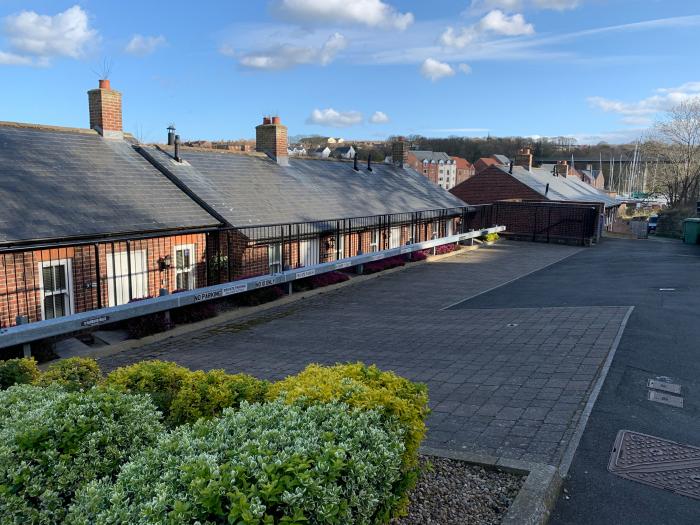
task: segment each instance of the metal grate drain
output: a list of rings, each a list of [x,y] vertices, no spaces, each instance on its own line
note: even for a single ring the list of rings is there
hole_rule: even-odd
[[[617,435],[608,466],[610,472],[620,477],[659,488],[665,489],[691,498],[700,499],[700,448],[677,443],[656,437],[626,430],[621,430]]]

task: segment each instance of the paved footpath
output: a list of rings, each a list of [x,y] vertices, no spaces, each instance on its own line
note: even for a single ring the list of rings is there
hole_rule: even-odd
[[[696,525],[700,523],[700,501],[616,477],[606,470],[617,432],[621,430],[632,430],[700,448],[700,246],[662,239],[636,240],[608,240],[597,247],[581,252],[565,261],[469,302],[468,308],[499,309],[506,305],[516,308],[587,307],[616,304],[634,306],[603,387],[591,414],[564,486],[565,492],[560,498],[550,523],[557,525]],[[648,401],[647,381],[662,375],[681,385],[684,407],[679,408]]]
[[[592,384],[613,343],[627,308],[622,306],[549,307],[465,309],[465,303],[449,309],[444,308],[573,255],[577,258],[582,249],[541,244],[501,242],[495,245],[401,271],[268,311],[263,318],[233,321],[127,351],[100,360],[104,370],[152,357],[171,360],[192,368],[223,368],[230,372],[245,372],[273,380],[297,372],[313,361],[326,364],[361,360],[428,384],[432,411],[425,445],[557,465],[572,434]],[[569,264],[571,257],[553,266]]]

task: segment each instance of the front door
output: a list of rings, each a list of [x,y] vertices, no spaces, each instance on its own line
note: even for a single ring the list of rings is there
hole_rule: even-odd
[[[310,266],[318,264],[320,255],[319,242],[318,237],[313,239],[303,240],[299,242],[299,262],[300,266]]]
[[[399,247],[401,243],[401,227],[392,227],[390,231],[390,235],[389,246],[390,249]]]
[[[145,250],[131,251],[130,262],[127,256],[127,252],[107,253],[107,274],[108,278],[107,282],[109,306],[113,306],[125,304],[130,301],[129,292],[129,283],[131,280],[131,299],[138,299],[148,297],[148,285],[147,258]],[[131,266],[131,279],[129,279],[129,262]]]

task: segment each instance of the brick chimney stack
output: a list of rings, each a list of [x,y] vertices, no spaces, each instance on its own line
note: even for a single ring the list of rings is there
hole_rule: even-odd
[[[399,136],[392,144],[392,161],[395,166],[401,167],[405,167],[408,162],[408,145],[404,137]]]
[[[531,152],[530,148],[523,148],[518,151],[515,157],[514,165],[519,166],[531,171],[533,162],[533,156]]]
[[[557,176],[567,177],[569,169],[568,162],[566,161],[558,161],[558,162],[555,168],[555,172]]]
[[[97,131],[106,138],[114,138],[119,139],[123,138],[122,121],[122,96],[120,92],[111,89],[109,80],[105,79],[99,80],[99,88],[88,91],[90,122],[90,128]]]
[[[256,126],[256,151],[263,152],[280,165],[283,166],[288,166],[288,148],[287,127],[282,124],[279,116],[270,117],[265,116],[261,125]]]

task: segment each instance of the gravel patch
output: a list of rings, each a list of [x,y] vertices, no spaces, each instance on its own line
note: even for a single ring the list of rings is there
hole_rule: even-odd
[[[491,525],[499,524],[518,493],[524,481],[524,476],[486,468],[456,460],[424,456],[420,458],[422,472],[417,485],[411,495],[411,501],[408,515],[392,521],[392,525],[447,524]]]

